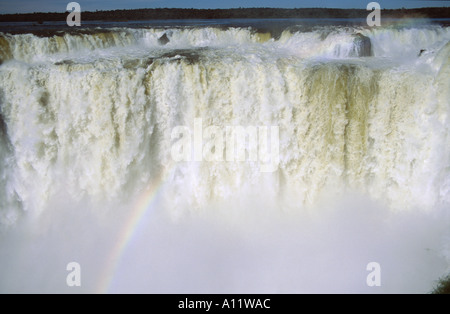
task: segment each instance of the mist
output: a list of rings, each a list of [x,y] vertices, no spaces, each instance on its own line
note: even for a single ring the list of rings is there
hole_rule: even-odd
[[[0,293],[429,293],[439,278],[449,270],[449,223],[444,210],[432,212],[416,211],[393,212],[362,196],[352,196],[322,203],[321,207],[307,210],[287,211],[269,207],[261,201],[225,202],[203,211],[193,211],[175,216],[162,209],[159,202],[143,216],[120,255],[115,256],[112,252],[127,218],[123,210],[110,208],[107,216],[81,206],[49,209],[48,213],[32,220],[22,218],[15,228],[2,231],[0,259]],[[69,287],[65,281],[70,272],[65,269],[69,262],[78,262],[81,268],[81,287]],[[381,287],[369,287],[365,281],[370,273],[366,268],[370,262],[380,263],[381,271]]]

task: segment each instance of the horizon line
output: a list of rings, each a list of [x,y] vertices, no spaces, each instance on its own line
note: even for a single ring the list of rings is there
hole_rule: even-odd
[[[270,7],[249,7],[221,8],[216,9],[208,8],[184,8],[169,7],[165,8],[148,8],[126,9],[112,9],[106,10],[84,11],[81,12],[88,13],[99,13],[103,12],[126,11],[155,10],[185,10],[208,11],[216,11],[239,10],[269,9],[280,10],[309,10],[313,9],[326,10],[343,10],[348,11],[352,10],[367,11],[367,9],[363,8],[336,8],[324,7],[294,8]],[[426,9],[435,9],[450,8],[450,6],[443,6],[439,7],[433,6],[424,6],[426,7],[414,8],[406,8],[402,7],[396,8],[382,8],[381,11],[393,11],[397,10],[408,11]],[[0,16],[13,15],[41,14],[65,14],[71,11],[64,11],[42,12],[42,11],[15,13],[0,13]]]

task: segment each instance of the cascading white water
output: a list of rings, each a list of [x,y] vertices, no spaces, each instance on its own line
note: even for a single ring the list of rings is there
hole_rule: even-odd
[[[13,228],[21,215],[40,217],[53,210],[61,196],[75,208],[86,207],[93,211],[102,204],[109,208],[104,215],[115,216],[119,208],[126,207],[164,172],[159,205],[173,217],[188,212],[223,213],[222,204],[233,204],[251,216],[263,213],[247,209],[256,198],[258,206],[296,215],[309,209],[314,213],[324,201],[355,194],[368,196],[367,207],[389,208],[392,213],[406,211],[421,216],[423,211],[446,218],[450,202],[450,139],[449,135],[450,27],[429,26],[418,28],[387,28],[377,29],[325,27],[309,32],[283,32],[279,38],[244,28],[108,29],[41,37],[29,34],[14,35],[0,34],[0,97],[1,111],[0,192],[1,224]],[[280,161],[277,171],[263,174],[252,162],[175,162],[171,156],[172,130],[179,125],[194,129],[194,119],[200,119],[209,126],[279,126]],[[371,39],[373,57],[361,57],[355,40],[356,33]],[[430,236],[443,255],[440,236],[449,222],[444,219],[436,227],[437,233]],[[344,241],[366,233],[356,228],[354,234],[342,237]],[[314,228],[300,222],[289,230]],[[389,228],[374,221],[376,226],[390,234]],[[333,220],[324,214],[322,222],[326,224]],[[168,40],[163,44],[160,39],[165,33]],[[311,223],[320,227],[320,218]],[[226,246],[217,234],[214,238]],[[275,232],[274,240],[283,238]]]

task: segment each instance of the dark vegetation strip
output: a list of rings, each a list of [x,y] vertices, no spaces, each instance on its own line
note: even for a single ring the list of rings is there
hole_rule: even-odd
[[[432,293],[435,294],[450,294],[450,275],[448,275],[440,280],[435,288]]]
[[[151,20],[186,19],[232,19],[230,18],[243,19],[251,18],[260,19],[267,18],[271,19],[282,18],[365,18],[370,12],[363,9],[338,9],[316,8],[288,9],[262,8],[242,8],[238,9],[219,9],[215,10],[207,9],[147,9],[125,10],[101,11],[82,11],[82,20],[89,21],[118,21]],[[390,18],[450,18],[450,7],[443,7],[439,8],[433,7],[432,8],[406,9],[382,10],[382,16]],[[68,14],[66,11],[59,13],[40,13],[18,14],[8,14],[0,15],[0,22],[35,22],[58,21],[65,21]]]

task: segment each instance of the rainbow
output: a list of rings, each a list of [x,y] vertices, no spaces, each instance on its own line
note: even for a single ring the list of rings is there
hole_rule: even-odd
[[[100,276],[99,283],[95,291],[99,294],[107,294],[114,279],[114,278],[123,255],[128,245],[132,240],[142,220],[146,215],[147,212],[153,207],[152,205],[161,190],[161,188],[167,177],[168,171],[164,169],[147,187],[141,194],[132,209],[129,217],[124,224],[118,235],[116,243],[111,250],[110,254],[107,255],[106,266]]]

